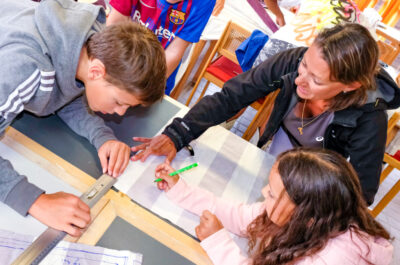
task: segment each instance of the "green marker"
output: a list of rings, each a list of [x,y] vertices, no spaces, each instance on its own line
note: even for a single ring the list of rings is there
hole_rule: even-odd
[[[198,166],[198,163],[194,163],[186,167],[180,169],[168,174],[169,176],[173,176],[183,172],[190,169]],[[155,182],[159,182],[163,180],[164,179],[158,178],[153,181]]]

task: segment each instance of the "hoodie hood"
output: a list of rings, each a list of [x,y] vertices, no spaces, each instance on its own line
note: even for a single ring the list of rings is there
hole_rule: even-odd
[[[381,111],[385,111],[389,109],[395,109],[400,107],[400,89],[395,82],[387,72],[382,68],[379,72],[376,77],[376,81],[377,89],[374,91],[368,91],[368,95],[367,102],[361,107],[351,107],[341,110],[335,112],[334,119],[332,123],[340,124],[346,127],[357,127],[357,121],[364,113],[368,112]]]
[[[400,107],[400,89],[395,82],[387,72],[386,72],[382,66],[376,78],[376,82],[377,88],[375,91],[368,91],[368,97],[366,105],[365,104],[366,109],[372,108],[394,109]],[[372,104],[374,106],[368,106]]]
[[[75,77],[81,50],[88,38],[93,34],[101,30],[105,24],[106,18],[104,10],[99,6],[88,4],[80,4],[70,0],[45,0],[40,2],[35,11],[34,22],[41,38],[39,39],[44,54],[51,57],[53,68],[57,72],[56,79],[61,89],[74,87],[74,90],[82,91],[82,88],[76,88]]]
[[[28,0],[13,1],[9,0],[2,0],[0,7],[0,36],[0,58],[2,58],[2,65],[0,65],[0,80],[2,80],[2,90],[0,90],[0,115],[10,122],[19,112],[25,109],[39,116],[50,115],[83,93],[84,88],[83,84],[75,79],[78,64],[82,48],[89,37],[103,28],[105,24],[106,18],[104,11],[101,7],[89,4],[75,2],[71,0],[44,0],[39,3]]]

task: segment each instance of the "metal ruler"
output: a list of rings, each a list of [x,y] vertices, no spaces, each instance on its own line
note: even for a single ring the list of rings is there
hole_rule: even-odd
[[[26,250],[10,265],[35,265],[39,264],[54,247],[65,237],[66,233],[62,231],[51,228],[47,228]],[[113,185],[117,179],[105,174],[104,173],[85,193],[84,192],[80,198],[83,202],[87,204],[90,208],[96,204],[98,200],[104,196]]]

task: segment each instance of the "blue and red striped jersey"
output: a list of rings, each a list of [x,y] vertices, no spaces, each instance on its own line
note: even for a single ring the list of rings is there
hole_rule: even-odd
[[[172,41],[176,36],[189,42],[198,42],[204,28],[207,23],[215,4],[215,0],[184,0],[174,4],[169,3],[165,0],[111,0],[110,5],[123,15],[130,16],[134,22],[135,21],[145,26],[154,32],[165,49]]]

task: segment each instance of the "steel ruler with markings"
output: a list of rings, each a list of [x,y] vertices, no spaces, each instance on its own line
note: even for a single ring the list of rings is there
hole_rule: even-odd
[[[51,228],[47,228],[26,250],[10,265],[35,265],[39,264],[56,245],[65,237],[66,233],[62,231]],[[103,197],[113,185],[117,179],[105,174],[103,174],[88,190],[81,195],[80,199],[85,203],[91,208],[97,203],[99,199]]]

